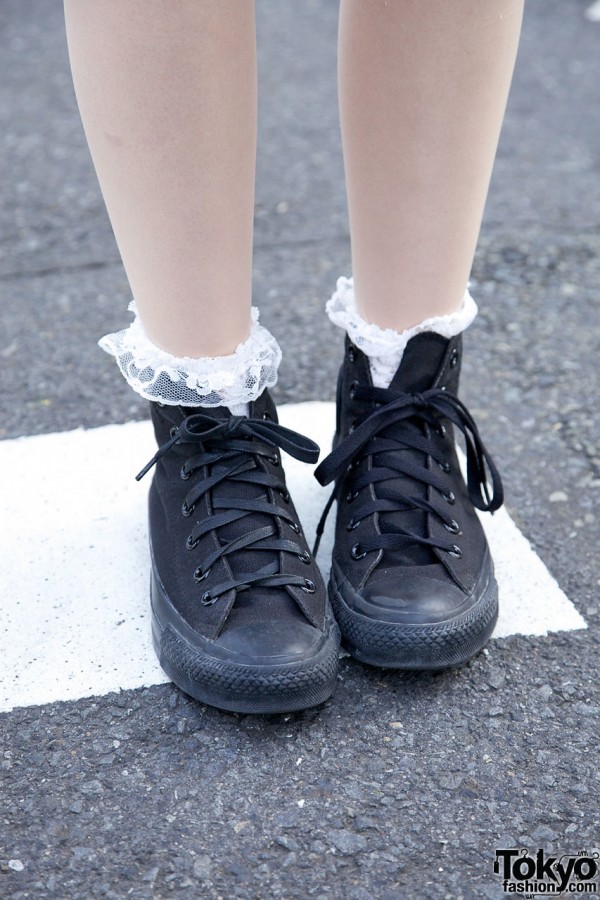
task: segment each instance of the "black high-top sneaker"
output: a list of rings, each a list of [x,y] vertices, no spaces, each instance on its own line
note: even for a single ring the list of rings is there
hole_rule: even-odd
[[[150,404],[159,450],[137,479],[157,464],[149,496],[149,524],[152,561],[151,592],[153,641],[162,668],[182,690],[199,700],[225,710],[258,713],[286,712],[314,706],[326,700],[334,690],[338,666],[339,634],[320,573],[310,553],[287,489],[278,447],[304,462],[316,462],[320,448],[307,438],[279,425],[273,402],[266,391],[250,407],[250,417],[235,417],[226,409],[187,409]]]
[[[487,542],[474,507],[494,512],[503,502],[501,479],[481,440],[472,417],[457,397],[462,341],[460,336],[448,340],[430,331],[411,338],[389,389],[373,388],[368,358],[348,340],[338,383],[336,435],[332,452],[314,473],[322,485],[335,480],[337,519],[329,592],[345,646],[355,658],[375,666],[408,669],[439,669],[462,663],[477,653],[491,636],[498,614],[497,586]],[[464,433],[467,453],[467,486],[461,474],[455,447],[454,426]],[[486,469],[491,478],[492,496],[488,492]]]

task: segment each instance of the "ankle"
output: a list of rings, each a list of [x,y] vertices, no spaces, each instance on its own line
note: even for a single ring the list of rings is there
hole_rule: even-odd
[[[388,388],[402,360],[405,348],[413,337],[424,332],[434,332],[446,338],[457,336],[471,324],[477,313],[477,305],[466,289],[461,306],[456,312],[426,319],[414,326],[403,331],[380,327],[374,323],[367,322],[357,310],[352,278],[340,277],[337,282],[336,291],[326,305],[327,312],[331,321],[346,331],[351,341],[368,357],[373,384],[377,387]]]
[[[234,415],[247,415],[249,403],[257,399],[265,389],[274,386],[281,357],[281,351],[277,342],[267,329],[259,324],[259,310],[252,307],[252,324],[249,338],[238,346],[231,355],[195,358],[174,356],[156,346],[148,337],[133,302],[129,308],[137,316],[127,329],[105,336],[98,342],[101,348],[114,357],[126,380],[136,393],[149,400],[172,406],[195,407],[227,407]]]

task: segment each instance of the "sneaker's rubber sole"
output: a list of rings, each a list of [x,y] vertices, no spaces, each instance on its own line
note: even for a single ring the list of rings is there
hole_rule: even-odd
[[[342,633],[342,645],[357,660],[376,667],[406,670],[433,670],[444,669],[463,664],[477,654],[487,643],[494,629],[498,614],[498,587],[492,574],[477,600],[469,610],[454,618],[435,624],[406,625],[375,620],[356,612],[348,607],[336,586],[332,572],[329,584],[329,594],[335,616]]]
[[[210,654],[210,641],[205,641],[205,649],[190,644],[172,621],[167,623],[160,612],[164,602],[154,577],[151,577],[152,628],[153,644],[161,666],[170,679],[186,693],[201,702],[230,712],[265,714],[292,712],[316,706],[327,700],[335,690],[339,661],[340,633],[337,625],[330,614],[323,640],[315,655],[308,659],[277,665],[242,665]]]

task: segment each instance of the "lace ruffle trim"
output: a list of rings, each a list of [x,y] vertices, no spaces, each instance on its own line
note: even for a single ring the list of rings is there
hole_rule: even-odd
[[[129,327],[121,331],[104,336],[98,343],[103,350],[114,356],[121,371],[130,386],[145,399],[171,405],[214,407],[219,406],[234,406],[254,401],[263,391],[276,383],[278,366],[281,360],[281,350],[277,342],[267,329],[259,324],[259,310],[253,306],[251,312],[251,331],[247,340],[239,344],[233,354],[227,356],[194,358],[173,356],[154,345],[147,336],[133,300],[129,307],[136,317]]]
[[[402,332],[391,329],[383,329],[373,323],[369,323],[357,312],[352,278],[340,277],[336,284],[336,290],[326,305],[326,311],[332,323],[344,329],[353,343],[369,358],[374,385],[387,388],[399,366],[407,343],[416,335],[428,331],[437,333],[446,338],[454,337],[466,329],[473,322],[478,310],[477,305],[466,289],[461,306],[456,312],[446,315],[429,318],[415,326]]]
[[[354,344],[368,356],[382,356],[403,351],[411,338],[422,332],[431,331],[448,338],[455,336],[467,328],[473,321],[477,313],[477,305],[467,290],[460,308],[455,312],[447,315],[429,318],[402,333],[392,329],[383,329],[373,323],[368,323],[357,311],[352,278],[339,277],[336,284],[336,290],[326,305],[327,314],[332,322],[345,330]]]

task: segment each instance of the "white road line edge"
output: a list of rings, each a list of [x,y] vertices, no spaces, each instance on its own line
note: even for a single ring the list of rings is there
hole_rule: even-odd
[[[0,629],[0,710],[105,694],[113,691],[163,683],[168,680],[156,662],[150,639],[146,505],[147,481],[137,484],[133,476],[155,452],[150,423],[144,422],[22,438],[0,442],[0,465],[5,476],[0,503],[2,527],[2,625]],[[494,637],[513,634],[542,635],[555,631],[587,628],[584,621],[504,510],[482,518],[492,548],[500,589],[501,614]],[[308,467],[288,458],[285,465],[288,482],[307,535],[312,536],[329,491],[319,488]],[[334,428],[334,405],[316,402],[281,406],[281,423],[310,435],[327,454]],[[323,570],[331,553],[334,510],[318,555]]]

